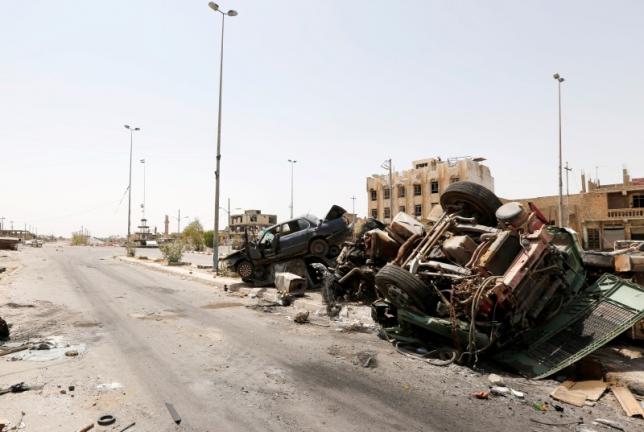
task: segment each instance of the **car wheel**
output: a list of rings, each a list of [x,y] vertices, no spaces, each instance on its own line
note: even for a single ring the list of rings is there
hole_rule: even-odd
[[[449,185],[440,197],[440,202],[442,207],[446,212],[451,213],[459,212],[463,217],[475,217],[479,224],[490,226],[496,226],[497,222],[495,212],[502,204],[498,197],[491,191],[483,186],[476,183],[464,181],[460,181]]]
[[[340,254],[341,250],[339,246],[335,245],[331,245],[329,248],[329,250],[328,254],[331,258],[335,258],[336,257]]]
[[[236,267],[236,271],[244,281],[251,280],[254,273],[254,269],[252,263],[247,260],[243,260],[238,263]]]
[[[376,274],[375,279],[377,288],[381,295],[388,299],[390,303],[398,308],[415,309],[422,311],[429,310],[432,300],[432,292],[422,281],[408,271],[400,267],[391,264],[387,264]]]
[[[326,240],[322,238],[312,239],[309,245],[309,251],[313,256],[323,257],[327,255],[329,251],[329,246]]]

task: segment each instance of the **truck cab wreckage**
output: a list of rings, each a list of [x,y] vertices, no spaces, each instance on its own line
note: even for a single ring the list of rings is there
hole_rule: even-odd
[[[443,214],[429,230],[410,229],[408,237],[401,239],[398,231],[373,222],[357,241],[345,245],[333,273],[327,273],[325,288],[330,306],[335,299],[359,289],[363,293],[373,288],[372,318],[381,325],[383,336],[401,346],[412,343],[443,353],[449,352],[452,360],[475,363],[479,355],[488,355],[512,370],[528,377],[542,378],[565,368],[613,339],[644,318],[644,287],[611,274],[589,277],[582,255],[583,251],[574,231],[550,225],[536,206],[525,208],[517,202],[502,203],[492,192],[480,185],[468,182],[457,182],[450,185],[441,196]],[[374,243],[385,245],[374,249]]]

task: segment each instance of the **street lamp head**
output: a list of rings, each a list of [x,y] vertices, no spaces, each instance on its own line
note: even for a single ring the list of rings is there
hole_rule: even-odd
[[[123,126],[127,129],[130,129],[130,126],[129,125],[125,125]]]
[[[227,15],[233,17],[238,15],[238,12],[234,10],[229,10],[227,13]]]
[[[208,5],[211,9],[215,11],[219,11],[219,6],[215,3],[211,1],[211,2],[208,3]]]
[[[140,129],[141,128],[137,127],[133,129],[136,131],[140,131]]]
[[[560,76],[559,73],[555,73],[553,76],[554,79],[559,80]]]
[[[565,81],[565,80],[562,76],[559,80],[560,83]]]

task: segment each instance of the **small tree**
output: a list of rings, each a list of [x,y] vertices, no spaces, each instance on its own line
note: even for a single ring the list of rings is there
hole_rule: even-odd
[[[174,241],[162,244],[159,248],[163,256],[167,261],[169,265],[172,264],[176,264],[181,262],[182,255],[184,246],[183,242],[179,240]]]
[[[206,247],[208,247],[213,248],[214,232],[213,230],[208,230],[210,231],[206,231],[203,233],[204,243]]]
[[[73,246],[84,246],[88,245],[88,236],[86,236],[80,233],[73,233],[70,244]]]
[[[198,251],[202,251],[204,248],[204,233],[203,228],[198,219],[196,219],[188,225],[184,230],[182,234],[182,240],[184,241],[188,248]]]

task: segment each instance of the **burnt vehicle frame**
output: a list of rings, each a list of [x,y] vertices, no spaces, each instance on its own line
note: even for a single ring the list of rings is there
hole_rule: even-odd
[[[526,376],[545,376],[558,370],[608,341],[644,315],[644,289],[621,279],[602,278],[589,287],[579,244],[575,232],[550,225],[536,207],[525,208],[518,203],[502,203],[492,192],[477,184],[466,182],[457,182],[449,186],[440,198],[444,214],[406,256],[399,256],[396,264],[387,264],[376,274],[375,281],[380,298],[372,304],[373,319],[380,323],[387,338],[397,340],[430,340],[441,345],[449,345],[459,354],[457,359],[475,361],[480,353],[490,352],[500,361]],[[565,353],[554,362],[547,362],[554,352]],[[611,310],[612,321],[603,319],[602,311]],[[573,343],[583,339],[583,345],[577,346]],[[576,329],[577,333],[566,333],[567,329]],[[589,327],[597,330],[588,334]]]

